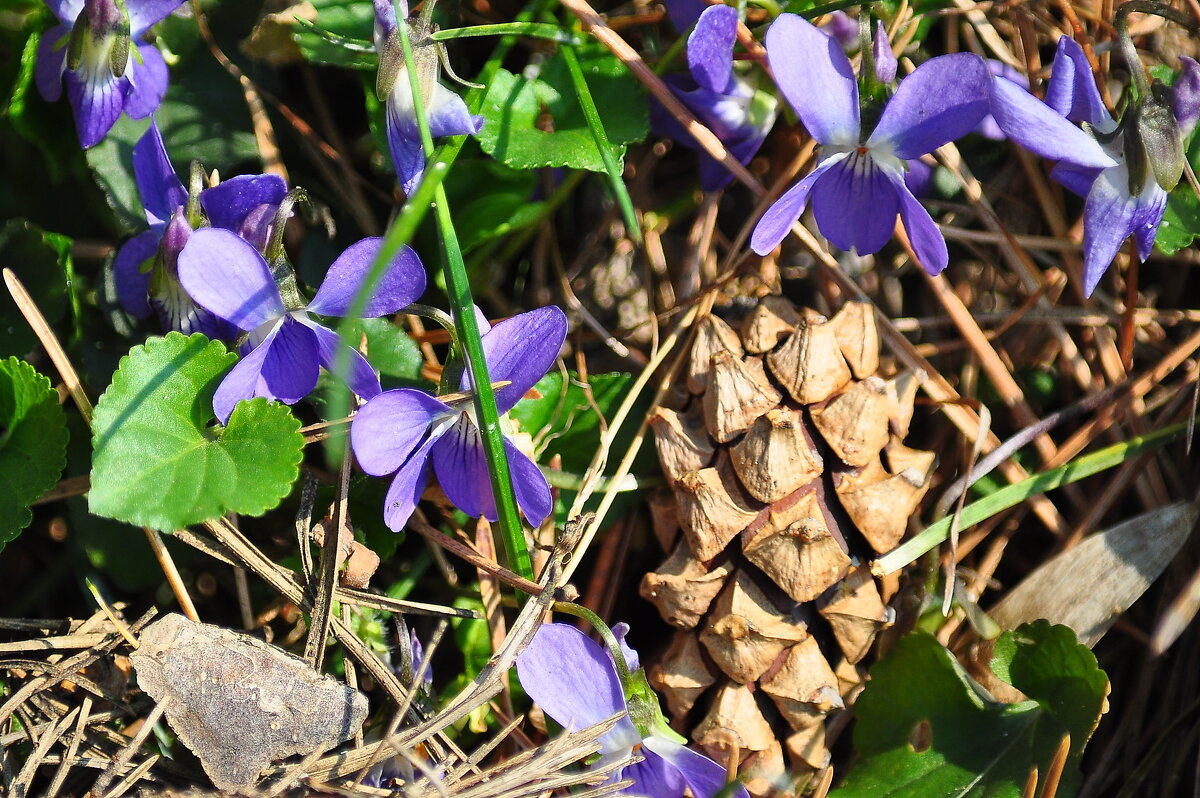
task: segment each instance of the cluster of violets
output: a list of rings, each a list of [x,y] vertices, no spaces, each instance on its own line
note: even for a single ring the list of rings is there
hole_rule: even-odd
[[[867,28],[837,12],[823,30],[794,14],[781,14],[766,33],[767,62],[776,85],[820,148],[815,167],[767,208],[751,235],[751,249],[763,255],[777,247],[810,204],[819,231],[836,247],[870,255],[885,246],[899,220],[921,266],[936,275],[948,265],[947,243],[918,198],[929,176],[928,154],[970,132],[1010,140],[1057,163],[1050,176],[1084,199],[1085,290],[1089,296],[1129,235],[1141,260],[1148,256],[1179,170],[1161,166],[1155,135],[1177,150],[1200,118],[1200,64],[1185,56],[1174,88],[1137,91],[1118,120],[1105,109],[1083,50],[1068,36],[1061,37],[1044,103],[1029,92],[1028,80],[1006,66],[964,53],[933,57],[897,82],[897,60],[881,23],[868,38]],[[316,388],[321,367],[340,376],[363,402],[350,427],[350,442],[361,468],[370,475],[392,477],[383,513],[389,528],[403,529],[434,473],[448,499],[470,516],[497,519],[487,464],[467,372],[441,398],[410,388],[384,391],[370,363],[321,320],[327,317],[382,317],[400,312],[423,296],[426,269],[414,251],[404,246],[374,275],[384,240],[365,237],[337,256],[310,299],[302,292],[282,248],[282,230],[301,194],[275,175],[243,175],[208,186],[197,168],[184,185],[171,163],[154,119],[133,151],[133,168],[148,227],[125,243],[114,259],[114,281],[121,304],[134,317],[158,316],[164,329],[201,333],[237,346],[241,357],[214,392],[213,413],[226,424],[240,401],[257,397],[295,404]],[[601,740],[601,764],[638,751],[643,759],[612,778],[633,778],[635,792],[665,798],[714,796],[726,786],[724,768],[684,746],[663,720],[633,651],[624,645],[622,626],[614,630],[623,662],[568,625],[545,625],[517,661],[522,685],[550,716],[569,729],[586,726],[625,710],[629,714]],[[83,148],[100,143],[122,113],[136,119],[151,116],[164,97],[169,73],[161,52],[144,38],[151,27],[181,6],[183,0],[45,0],[58,21],[40,40],[34,79],[49,102],[67,94]],[[734,57],[739,21],[735,8],[692,0],[669,0],[670,19],[687,38],[688,72],[666,78],[678,98],[744,165],[751,161],[776,120],[775,94],[758,89]],[[385,103],[389,154],[406,195],[418,187],[425,165],[412,84],[402,54],[402,23],[412,41],[418,84],[432,137],[478,134],[483,121],[438,80],[445,55],[426,21],[398,17],[392,0],[373,0],[379,68],[376,91]],[[490,325],[481,317],[482,343],[500,414],[509,411],[552,366],[565,340],[568,320],[560,309],[546,306]],[[549,485],[536,464],[506,437],[505,448],[518,504],[528,523],[539,524],[553,510]],[[653,106],[654,130],[698,151],[701,147],[664,108]],[[722,189],[732,178],[720,164],[701,151],[699,181],[706,192]],[[858,46],[864,66],[856,76],[846,52]]]

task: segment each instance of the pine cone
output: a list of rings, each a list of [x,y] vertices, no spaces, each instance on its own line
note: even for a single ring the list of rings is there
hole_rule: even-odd
[[[650,680],[664,695],[675,725],[722,763],[735,756],[752,795],[779,794],[782,778],[809,775],[829,763],[824,730],[829,713],[842,708],[862,680],[856,665],[868,654],[876,635],[892,618],[865,563],[871,555],[894,548],[927,488],[935,455],[905,447],[917,380],[904,373],[886,381],[877,376],[880,346],[870,305],[851,300],[831,320],[777,296],[767,296],[740,321],[740,333],[719,317],[700,320],[686,377],[687,395],[652,419],[660,462],[670,487],[650,500],[656,536],[671,553],[659,569],[644,576],[640,592],[678,632],[650,671]]]

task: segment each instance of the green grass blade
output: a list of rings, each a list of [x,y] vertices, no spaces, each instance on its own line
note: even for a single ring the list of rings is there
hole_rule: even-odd
[[[446,29],[435,32],[431,38],[438,41],[462,38],[501,35],[515,35],[545,39],[567,45],[578,45],[580,41],[578,37],[556,24],[525,22],[512,22]]]
[[[639,245],[642,241],[642,233],[627,188],[624,183],[621,168],[612,153],[611,147],[597,108],[583,74],[577,55],[572,47],[564,46],[561,50],[586,120],[603,162],[626,226],[627,234]]]
[[[518,512],[493,390],[483,350],[468,277],[443,185],[439,182],[433,188],[434,209],[443,246],[446,286],[459,338],[475,390],[474,400],[503,542],[509,567],[520,576],[532,579],[532,565]],[[418,125],[427,160],[435,153],[407,26],[401,23],[398,29],[413,96]],[[418,188],[417,195],[421,195],[423,185]]]
[[[1164,445],[1179,437],[1186,429],[1185,423],[1178,423],[1130,440],[1119,443],[1080,457],[1067,464],[1007,486],[965,507],[960,515],[959,526],[965,528],[980,522],[1033,496],[1061,486],[1072,483],[1121,464],[1138,455]],[[908,541],[875,561],[872,565],[872,571],[881,576],[897,571],[931,550],[948,538],[954,516],[947,516],[934,523]]]

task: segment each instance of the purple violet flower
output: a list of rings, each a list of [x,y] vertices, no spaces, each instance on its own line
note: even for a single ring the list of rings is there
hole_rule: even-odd
[[[1006,87],[1011,85],[994,78],[992,104],[994,118],[1009,137],[1034,153],[1059,161],[1050,174],[1058,182],[1084,199],[1084,293],[1090,296],[1126,239],[1133,234],[1141,261],[1149,256],[1166,206],[1167,194],[1144,163],[1149,158],[1134,130],[1126,130],[1106,111],[1082,48],[1069,36],[1062,36],[1059,41],[1044,105],[1027,93]],[[1179,90],[1172,93],[1172,110],[1181,136],[1187,136],[1200,114],[1200,64],[1189,58],[1183,58],[1183,72],[1178,80]],[[1143,162],[1141,186],[1135,186],[1128,159],[1131,153]],[[1082,130],[1070,123],[1083,123]]]
[[[341,317],[349,311],[383,243],[383,238],[365,238],[348,247],[333,263],[312,300],[305,305],[293,298],[286,303],[265,259],[250,243],[227,229],[207,228],[194,231],[177,258],[180,283],[198,304],[249,335],[241,348],[241,359],[225,377],[214,394],[213,407],[218,419],[225,424],[238,401],[261,396],[292,405],[316,387],[320,366],[332,371],[343,351],[349,387],[359,396],[368,399],[380,393],[379,379],[366,359],[329,329],[313,319],[311,313]],[[388,266],[362,311],[363,318],[390,315],[418,299],[425,289],[425,270],[414,251],[405,246]]]
[[[425,167],[425,156],[419,130],[410,80],[405,66],[396,13],[392,0],[374,0],[376,22],[374,35],[379,61],[376,92],[386,105],[386,131],[393,165],[405,194],[411,196],[416,190]],[[482,129],[483,117],[471,114],[462,98],[439,83],[440,62],[444,52],[440,43],[423,41],[429,32],[422,21],[406,19],[430,132],[432,138],[456,135],[474,135]],[[408,7],[406,0],[400,0],[400,9],[407,17]]]
[[[165,331],[202,332],[211,338],[230,340],[237,335],[237,329],[195,304],[179,283],[177,267],[178,256],[194,229],[188,217],[189,196],[168,158],[159,128],[154,121],[133,149],[133,169],[138,192],[150,229],[134,236],[119,248],[114,261],[114,277],[118,298],[125,310],[138,319],[156,312]],[[237,232],[261,250],[265,245],[271,223],[287,190],[285,182],[277,175],[248,175],[234,177],[199,193],[198,207],[210,224]]]
[[[898,213],[922,267],[936,275],[949,263],[945,241],[935,222],[904,184],[905,161],[919,157],[972,130],[988,111],[988,72],[981,58],[967,52],[931,58],[902,81],[870,132],[862,130],[858,87],[847,57],[833,39],[797,15],[781,14],[765,36],[768,57],[778,85],[814,139],[821,145],[820,160],[812,171],[777,200],[760,219],[751,238],[751,249],[765,255],[782,241],[811,198],[818,229],[834,246],[866,255],[878,251],[892,235]]]
[[[145,118],[159,106],[167,88],[168,70],[161,54],[154,45],[138,46],[138,42],[147,30],[181,5],[182,0],[59,0],[45,0],[60,23],[44,33],[39,43],[34,76],[39,90],[46,101],[55,102],[60,98],[65,79],[68,98],[75,118],[80,146],[86,149],[100,143],[123,112],[135,119]]]
[[[687,42],[688,75],[668,75],[665,81],[682,103],[725,144],[731,154],[746,165],[758,150],[774,122],[776,101],[770,95],[756,92],[752,85],[737,75],[733,67],[733,52],[738,28],[738,15],[736,9],[723,5],[706,6],[697,18],[689,19],[689,14],[697,9],[691,0],[673,0],[667,4],[673,22],[684,30],[696,22]],[[703,152],[692,136],[656,101],[650,105],[652,127],[658,134],[672,138],[690,148],[700,150],[700,183],[704,191],[714,191],[724,187],[733,179],[726,168]]]
[[[469,516],[497,520],[486,457],[470,399],[451,405],[418,390],[402,388],[378,394],[356,413],[350,432],[352,449],[363,471],[374,476],[395,475],[385,500],[384,519],[390,529],[400,532],[413,512],[427,482],[431,465],[447,498]],[[518,314],[484,331],[481,340],[491,380],[511,383],[496,390],[497,409],[501,415],[510,410],[555,362],[568,330],[565,314],[557,307],[549,306]],[[506,438],[505,445],[517,503],[526,519],[535,526],[553,510],[549,484],[535,463]],[[468,374],[464,374],[460,386],[465,390],[471,388]]]
[[[582,730],[625,710],[629,714],[600,739],[600,757],[597,766],[625,758],[636,750],[644,759],[611,775],[612,780],[633,779],[629,792],[654,798],[681,798],[687,788],[695,798],[711,798],[727,787],[725,768],[709,758],[686,747],[663,719],[656,697],[647,687],[636,653],[623,642],[628,625],[620,623],[612,628],[635,686],[633,696],[627,696],[610,653],[573,626],[560,623],[541,625],[530,644],[516,657],[516,668],[522,687],[544,712],[568,730]],[[739,786],[732,793],[737,798],[749,798],[745,789]]]

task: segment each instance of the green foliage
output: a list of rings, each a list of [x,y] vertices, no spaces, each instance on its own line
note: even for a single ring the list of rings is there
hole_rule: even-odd
[[[378,64],[378,58],[371,41],[342,35],[319,25],[297,17],[297,26],[292,33],[292,37],[304,58],[312,63],[321,65],[366,70],[374,70]],[[354,6],[360,9],[365,5],[356,3]],[[371,7],[364,6],[369,12]]]
[[[296,478],[304,444],[298,423],[287,407],[260,398],[238,404],[224,429],[213,425],[212,396],[221,378],[236,359],[222,344],[197,333],[188,337],[173,332],[130,350],[96,407],[93,425],[93,466],[88,507],[94,514],[168,531],[230,512],[256,516],[277,505]]]
[[[562,54],[557,54],[545,62],[536,77],[518,76],[500,68],[491,82],[482,108],[485,124],[479,138],[484,151],[511,167],[522,169],[546,167],[568,167],[600,172],[605,171],[604,160],[586,120]],[[648,107],[643,88],[620,62],[601,48],[580,48],[578,54],[585,79],[598,108],[611,153],[618,163],[622,162],[626,145],[644,139],[648,132]]]
[[[599,443],[601,428],[597,409],[607,417],[611,417],[627,389],[631,376],[625,373],[609,373],[590,376],[586,387],[572,371],[565,380],[561,372],[550,372],[533,387],[541,398],[527,398],[518,403],[508,414],[539,444],[539,459],[545,460],[554,455],[561,455],[563,470],[578,473],[587,468]],[[592,401],[587,397],[589,387]]]
[[[24,219],[10,219],[0,229],[0,268],[10,268],[21,281],[48,322],[53,325],[63,318],[67,307],[67,277],[70,260],[70,240],[64,236],[46,232]],[[0,355],[24,355],[37,345],[36,337],[6,290],[0,290]]]
[[[447,195],[458,218],[471,220],[460,231],[460,243],[464,252],[468,252],[487,242],[528,226],[541,217],[546,202],[531,199],[537,186],[538,175],[528,170],[512,169],[489,158],[459,159],[444,182]],[[480,191],[481,186],[487,186],[487,191]]]
[[[1044,774],[1064,734],[1070,734],[1071,747],[1058,795],[1070,796],[1078,784],[1080,755],[1102,712],[1109,682],[1089,650],[1077,642],[1071,629],[1038,621],[1001,636],[992,665],[996,674],[1030,699],[1013,705],[994,701],[963,669],[952,655],[931,636],[917,633],[901,638],[892,652],[872,669],[870,681],[857,701],[854,740],[859,759],[832,798],[925,798],[932,795],[980,798],[1017,798],[1032,768]]]
[[[47,378],[23,361],[11,357],[0,362],[0,550],[32,521],[31,503],[55,485],[62,473],[66,462],[67,431],[65,415],[58,401],[58,395]]]
[[[385,377],[392,377],[409,384],[419,383],[423,357],[417,343],[400,327],[387,318],[368,318],[354,321],[349,340],[356,344],[360,335],[366,335],[368,355],[371,365]]]

